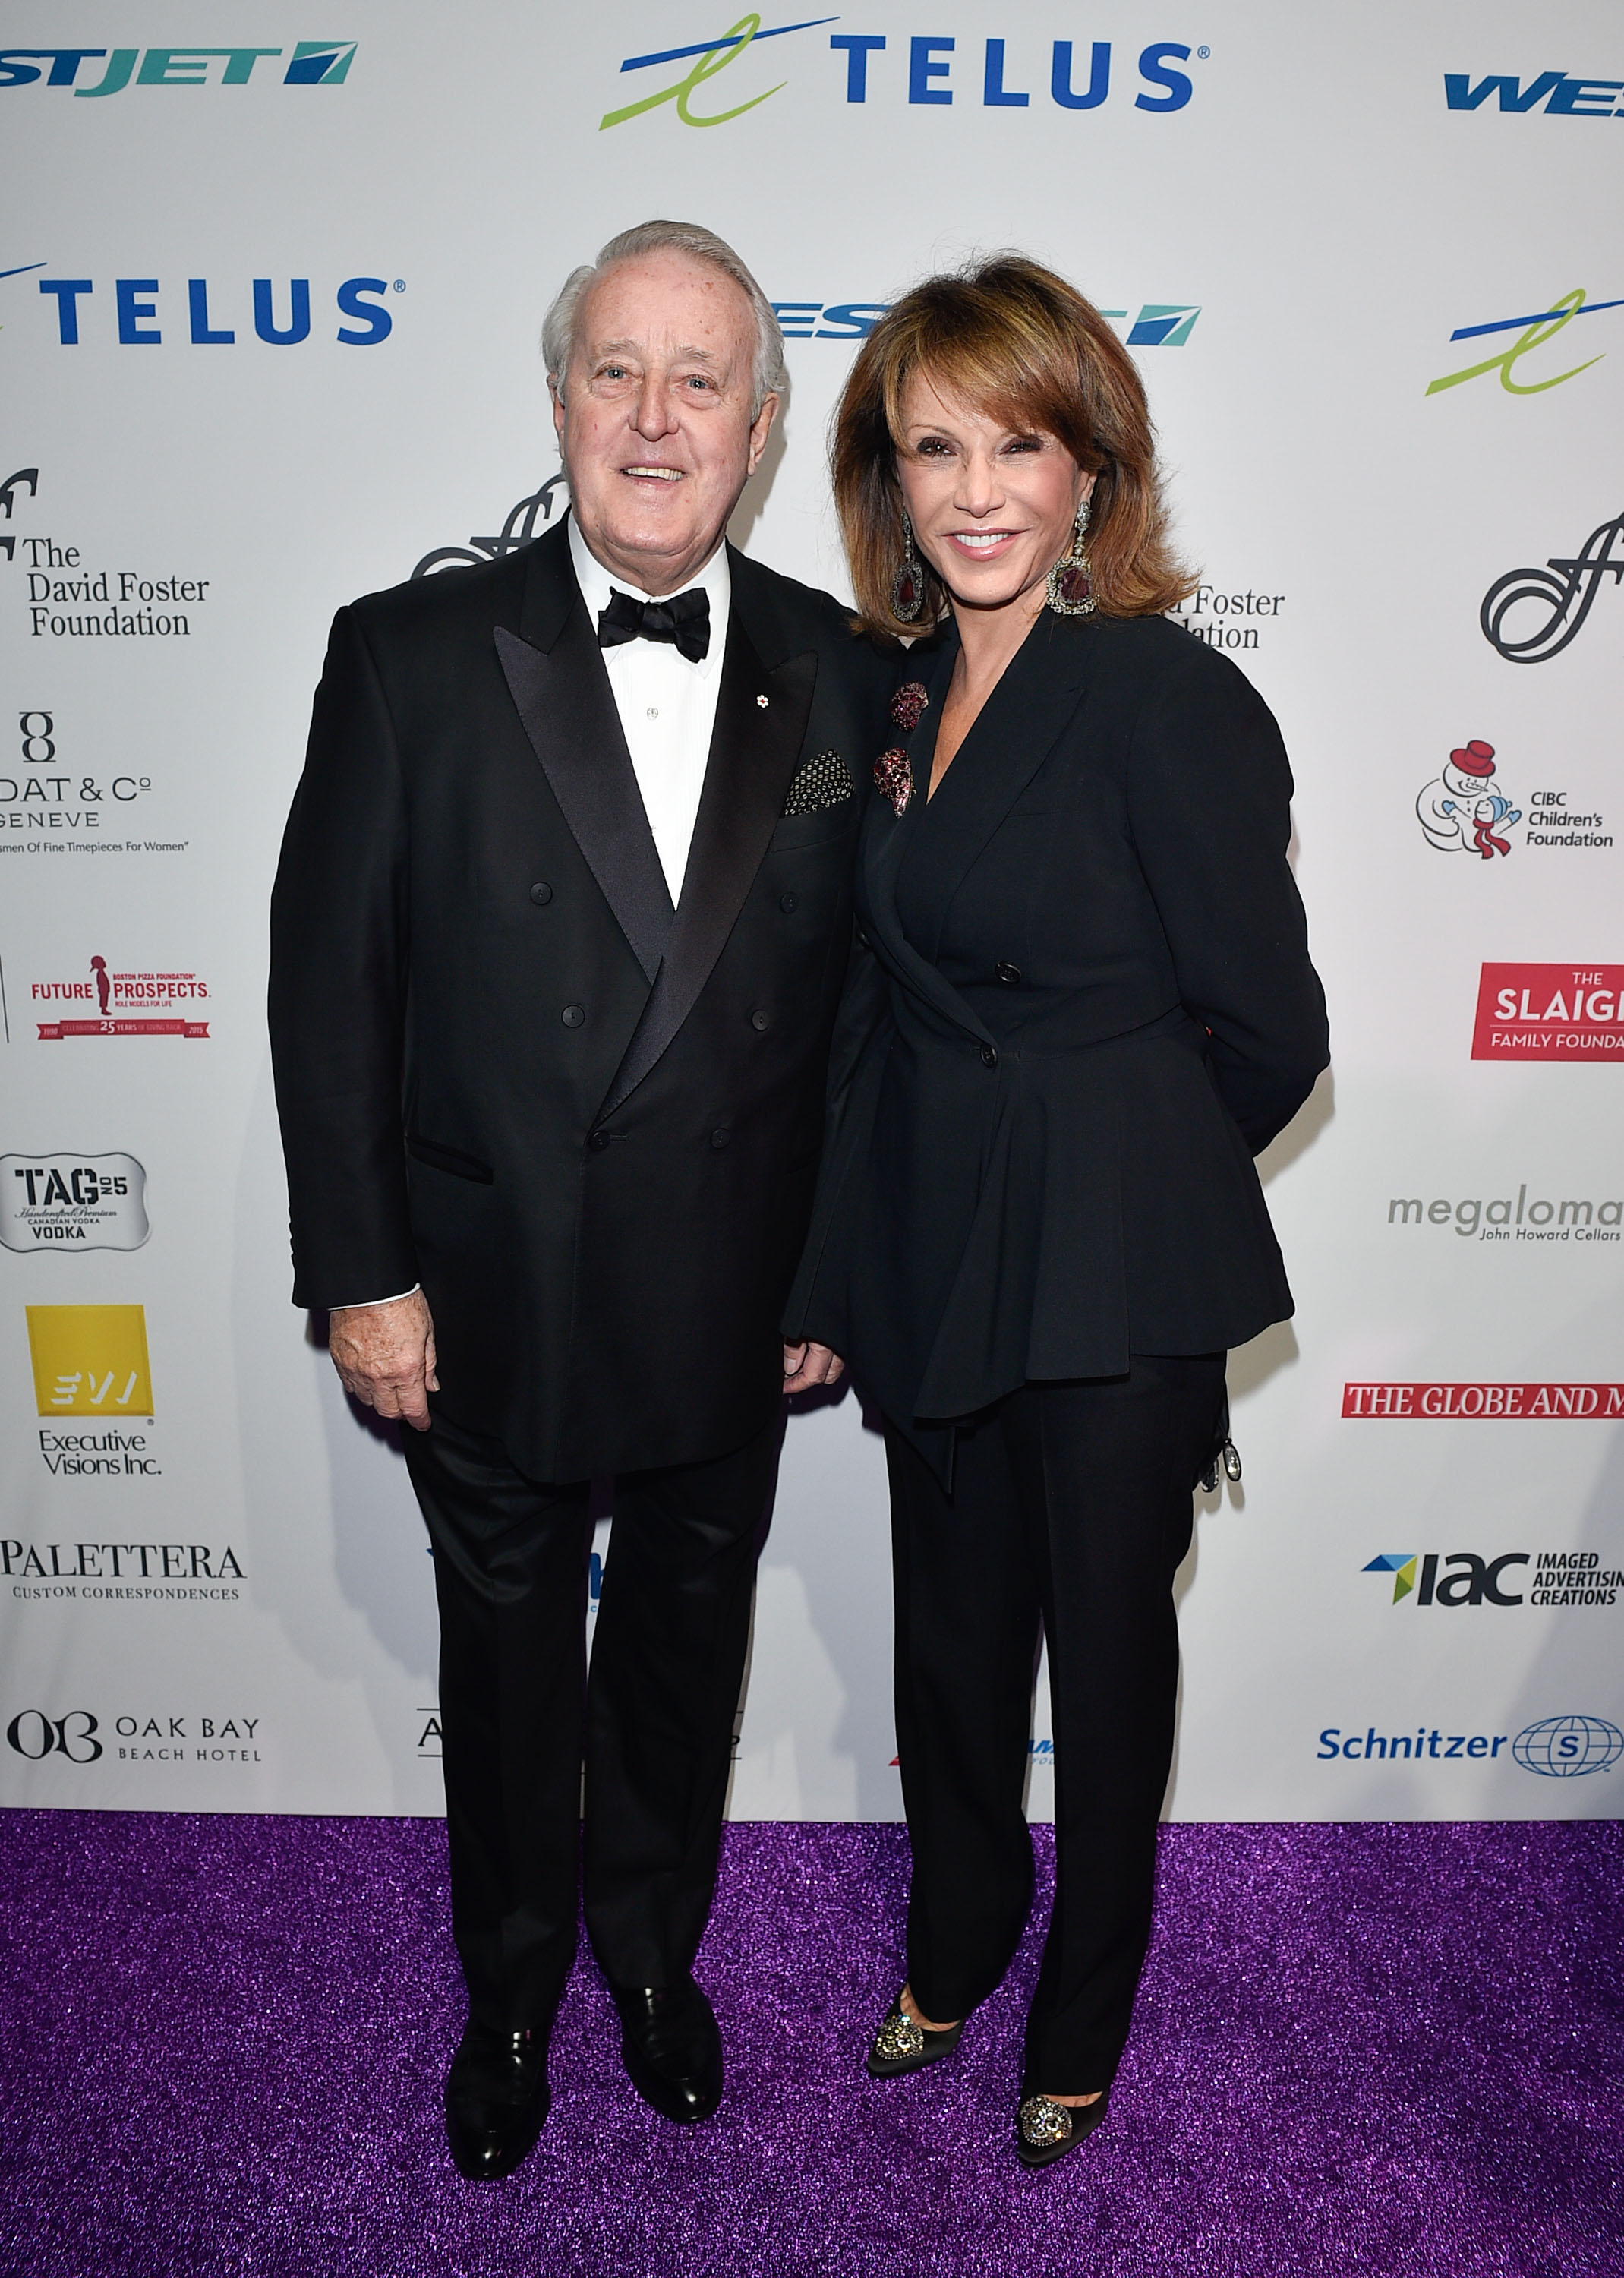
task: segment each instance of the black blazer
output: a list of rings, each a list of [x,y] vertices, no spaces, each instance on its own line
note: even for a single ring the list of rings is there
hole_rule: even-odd
[[[870,802],[858,858],[858,914],[873,957],[854,971],[842,1026],[863,1040],[851,1080],[835,1094],[813,1226],[785,1323],[844,1352],[873,1395],[898,1424],[965,1417],[1025,1381],[1120,1373],[1132,1350],[1178,1355],[1226,1349],[1291,1312],[1292,1301],[1251,1157],[1290,1120],[1328,1059],[1324,1006],[1286,853],[1292,778],[1273,716],[1234,666],[1162,618],[1065,620],[1045,612],[996,686],[928,806],[925,791],[957,639],[950,627],[907,664],[930,700],[911,737],[893,727],[888,740],[909,753],[916,790],[900,819],[881,796]]]
[[[850,946],[852,852],[895,663],[855,639],[835,601],[731,553],[732,607],[713,739],[680,907],[674,913],[562,526],[509,557],[367,596],[336,618],[273,898],[271,1027],[291,1205],[296,1303],[318,1308],[391,1296],[421,1281],[435,1318],[443,1412],[501,1440],[514,1463],[542,1480],[704,1458],[738,1446],[769,1418],[781,1393],[779,1319],[805,1230],[820,1142],[828,1043]],[[822,812],[784,815],[787,791],[805,760],[833,750],[847,760],[857,792]]]

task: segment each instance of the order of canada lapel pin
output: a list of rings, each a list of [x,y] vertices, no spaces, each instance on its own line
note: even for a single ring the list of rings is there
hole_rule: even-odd
[[[766,695],[763,693],[758,695],[757,701],[758,707],[764,709],[768,708],[769,700]]]

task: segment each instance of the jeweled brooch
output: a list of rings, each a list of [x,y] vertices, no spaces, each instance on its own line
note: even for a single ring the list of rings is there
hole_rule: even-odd
[[[905,734],[911,734],[927,707],[928,695],[925,686],[917,681],[911,681],[899,687],[893,698],[890,711],[891,722]]]
[[[875,787],[888,801],[896,815],[901,816],[908,805],[914,791],[908,753],[899,748],[892,748],[882,753],[875,763],[872,778]]]

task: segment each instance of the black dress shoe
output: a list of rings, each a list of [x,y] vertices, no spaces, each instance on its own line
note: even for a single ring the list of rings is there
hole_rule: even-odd
[[[461,2175],[469,2180],[499,2180],[511,2174],[531,2152],[551,2102],[545,2062],[550,2025],[504,2030],[469,2021],[449,2070],[444,2091],[447,2136],[454,2161]]]
[[[669,2120],[683,2124],[710,2118],[720,2104],[723,2085],[722,2052],[717,2023],[706,1997],[691,1980],[672,1988],[610,1988],[622,2023],[621,2054],[629,2078],[645,2100]]]

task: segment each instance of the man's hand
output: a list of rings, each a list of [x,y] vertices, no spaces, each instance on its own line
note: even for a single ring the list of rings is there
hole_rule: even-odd
[[[829,1348],[811,1340],[794,1344],[783,1343],[783,1391],[786,1395],[797,1394],[824,1385],[835,1385],[844,1372],[844,1361]]]
[[[339,1307],[329,1315],[329,1350],[346,1391],[384,1418],[401,1419],[420,1432],[431,1428],[427,1393],[438,1390],[432,1318],[421,1290],[383,1304]]]

